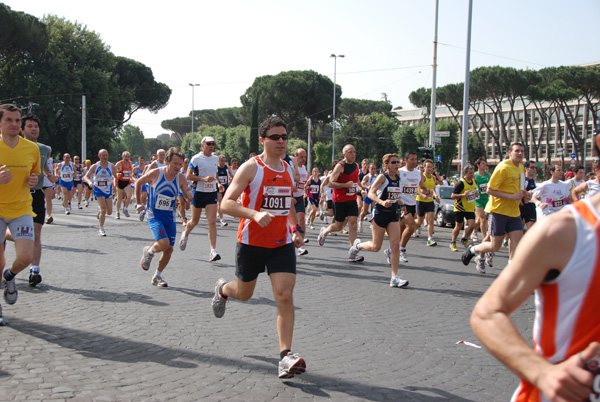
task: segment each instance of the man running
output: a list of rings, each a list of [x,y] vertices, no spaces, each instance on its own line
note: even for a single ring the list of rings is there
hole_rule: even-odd
[[[99,221],[99,236],[106,236],[104,226],[106,215],[111,215],[113,206],[112,200],[113,196],[113,180],[117,180],[116,171],[116,167],[112,163],[108,161],[108,151],[102,148],[98,154],[99,161],[92,165],[84,177],[84,179],[92,189],[98,204],[99,210],[97,217]],[[94,178],[92,182],[91,178],[92,174]]]
[[[348,144],[343,147],[343,152],[344,159],[336,164],[328,181],[329,187],[333,189],[334,216],[334,222],[327,227],[322,227],[318,239],[318,244],[323,247],[327,235],[332,232],[336,232],[342,230],[347,220],[349,235],[348,239],[351,246],[354,245],[357,235],[358,206],[356,200],[358,188],[358,180],[359,170],[358,165],[355,161],[356,157],[356,153],[355,149],[352,145]],[[364,257],[356,255],[354,259],[349,259],[349,262],[360,262],[364,261]]]
[[[130,203],[133,190],[130,185],[133,178],[133,166],[131,160],[130,153],[125,150],[122,154],[122,160],[116,163],[115,167],[117,172],[117,188],[116,219],[120,219],[121,205],[123,201],[123,207],[122,212],[125,217],[131,217],[128,211],[128,207]]]
[[[559,212],[541,220],[532,227],[517,248],[510,263],[504,269],[477,303],[471,316],[471,325],[475,333],[491,354],[522,379],[511,400],[516,401],[598,401],[600,396],[600,373],[595,376],[585,368],[585,362],[600,354],[600,315],[597,310],[600,303],[600,250],[598,240],[600,236],[600,195],[570,205]],[[531,295],[535,291],[535,317],[533,329],[533,350],[519,333],[510,318],[510,314],[517,310]]]
[[[562,182],[563,174],[562,166],[559,164],[550,165],[551,178],[543,183],[533,191],[532,201],[541,209],[544,217],[559,211],[568,203],[573,201],[570,195],[572,187],[572,182],[568,181]]]
[[[424,186],[428,191],[426,193],[418,189],[418,194],[416,200],[417,223],[418,227],[415,233],[417,238],[420,234],[420,228],[425,220],[427,224],[428,238],[426,245],[430,247],[438,244],[433,238],[434,228],[434,218],[435,208],[434,199],[440,204],[440,200],[435,191],[436,182],[434,168],[434,162],[430,159],[426,159],[424,162]]]
[[[594,178],[589,180],[582,183],[574,189],[572,193],[575,200],[581,199],[583,194],[586,197],[591,197],[600,191],[600,175],[596,175]]]
[[[0,251],[0,270],[4,270],[0,279],[0,288],[4,289],[4,301],[10,305],[17,303],[18,292],[14,277],[32,262],[35,248],[34,241],[34,227],[31,190],[37,185],[42,169],[39,147],[34,143],[19,136],[21,128],[21,113],[19,108],[10,104],[2,104],[0,108]],[[9,268],[4,269],[6,265],[4,242],[7,229],[9,229],[15,244],[16,257]],[[0,326],[6,325],[0,305]]]
[[[293,294],[296,278],[296,254],[293,248],[302,246],[302,237],[298,234],[299,227],[292,201],[292,194],[294,185],[292,168],[282,160],[287,150],[287,135],[286,124],[279,117],[270,117],[261,124],[259,131],[259,140],[264,149],[263,153],[243,164],[235,176],[223,200],[222,207],[226,214],[240,218],[236,256],[236,281],[227,282],[221,278],[216,283],[212,306],[214,315],[219,318],[224,315],[227,301],[230,297],[243,301],[250,299],[254,292],[258,275],[266,270],[270,278],[277,307],[277,329],[279,337],[280,359],[278,373],[279,378],[289,378],[306,370],[306,361],[296,353],[291,353],[294,323],[294,313]],[[242,204],[236,201],[242,195]]]
[[[189,191],[185,177],[181,172],[185,157],[179,148],[172,147],[166,153],[166,160],[167,166],[151,170],[135,182],[137,211],[147,210],[147,220],[155,240],[154,245],[144,247],[140,266],[145,270],[149,269],[153,258],[156,253],[163,253],[159,261],[158,267],[151,280],[152,285],[159,287],[167,287],[168,285],[162,277],[162,273],[170,260],[177,233],[175,214],[177,197],[179,192],[183,193],[186,198],[190,200],[194,197]],[[141,189],[145,183],[149,183],[149,193],[147,205],[142,204]]]
[[[70,154],[66,153],[63,156],[63,161],[57,165],[57,174],[59,177],[59,184],[61,188],[63,197],[62,201],[64,209],[65,214],[68,215],[71,213],[71,201],[73,196],[72,194],[74,182],[74,171],[73,166],[71,162],[71,158]]]
[[[209,261],[219,261],[221,258],[216,249],[217,233],[216,223],[217,211],[218,191],[220,185],[217,178],[218,158],[213,152],[216,144],[215,139],[207,136],[202,139],[201,143],[202,151],[192,157],[187,171],[186,178],[193,181],[194,197],[192,204],[192,215],[191,219],[187,224],[182,234],[179,242],[179,246],[182,251],[186,249],[189,234],[199,222],[203,208],[209,225],[208,232],[210,250]]]
[[[308,172],[305,165],[307,156],[306,151],[301,148],[297,148],[294,155],[296,162],[296,166],[299,177],[294,190],[293,196],[295,200],[295,209],[298,223],[302,229],[300,233],[304,241],[306,227],[305,212],[305,204],[304,199],[306,190],[305,186],[308,176]],[[309,253],[304,247],[300,247],[297,252],[298,255],[305,255]],[[308,242],[307,238],[304,242]]]
[[[523,225],[520,215],[519,206],[521,199],[529,200],[529,196],[525,189],[525,181],[524,168],[521,163],[524,155],[524,146],[519,143],[512,143],[508,152],[509,158],[499,163],[492,174],[487,191],[491,198],[485,210],[488,214],[489,222],[490,241],[485,241],[476,246],[469,245],[462,256],[463,265],[468,265],[473,256],[478,253],[480,255],[476,265],[479,272],[485,273],[484,259],[485,253],[496,252],[500,249],[502,241],[507,233],[510,241],[509,246],[509,254],[511,258],[523,234]]]
[[[461,242],[465,247],[469,247],[469,237],[474,228],[475,222],[475,204],[478,194],[477,185],[474,180],[474,167],[468,164],[463,170],[463,177],[455,186],[451,198],[455,200],[454,206],[455,220],[455,225],[452,234],[452,240],[450,245],[451,251],[458,251],[456,244],[458,236],[464,225],[465,220],[468,227],[465,232]]]
[[[221,186],[218,193],[217,209],[221,227],[226,227],[228,224],[224,219],[223,213],[220,206],[222,201],[223,196],[229,185],[233,177],[230,169],[227,165],[225,155],[219,156],[217,172],[218,181]]]

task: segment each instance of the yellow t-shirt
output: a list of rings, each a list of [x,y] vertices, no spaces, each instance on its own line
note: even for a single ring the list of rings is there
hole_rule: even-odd
[[[516,166],[509,160],[504,160],[498,164],[494,171],[488,184],[488,189],[500,191],[509,194],[514,194],[524,189],[525,183],[525,179],[524,168],[522,164]],[[512,200],[491,196],[486,206],[485,211],[504,215],[511,217],[516,217],[520,216],[519,204],[520,200]]]
[[[423,175],[425,178],[424,183],[425,187],[429,190],[433,190],[435,187],[435,180],[433,174],[429,179],[425,174]],[[422,202],[433,202],[433,196],[427,198],[423,197],[419,194],[418,196],[417,194],[416,200]]]
[[[34,143],[19,136],[19,143],[13,148],[9,147],[0,139],[0,166],[5,165],[12,175],[12,180],[8,183],[0,185],[0,217],[7,219],[14,219],[22,216],[29,215],[35,216],[32,209],[32,196],[29,187],[27,187],[27,181],[31,173],[41,175],[40,156],[39,147]]]

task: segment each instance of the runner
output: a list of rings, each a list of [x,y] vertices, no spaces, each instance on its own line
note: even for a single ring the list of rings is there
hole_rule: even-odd
[[[485,210],[488,214],[489,223],[490,241],[485,241],[476,246],[469,245],[462,256],[462,263],[467,266],[476,252],[480,254],[477,264],[477,270],[481,273],[485,273],[484,253],[496,252],[500,249],[503,239],[507,233],[510,241],[509,246],[509,262],[523,234],[523,226],[520,214],[519,206],[521,199],[529,200],[529,196],[525,190],[525,181],[524,168],[521,163],[524,153],[524,146],[519,143],[512,143],[508,152],[509,158],[499,163],[492,174],[487,191],[491,197]]]
[[[68,216],[71,212],[71,200],[73,197],[72,193],[74,184],[74,170],[73,166],[71,162],[71,158],[70,154],[66,153],[63,156],[63,161],[57,165],[56,169],[58,173],[59,179],[59,184],[61,188],[62,196],[62,201],[64,209],[64,213]]]
[[[83,186],[82,182],[83,172],[83,166],[80,162],[80,156],[74,156],[72,161],[73,169],[73,199],[75,196],[74,192],[77,192],[78,205],[78,209],[83,209],[81,203],[83,195]]]
[[[550,166],[551,178],[543,183],[533,191],[533,195],[531,199],[542,211],[544,217],[559,211],[569,202],[573,201],[570,195],[570,192],[572,188],[572,182],[568,181],[564,182],[560,180],[563,178],[563,171],[560,164],[557,164]]]
[[[175,216],[176,210],[176,200],[179,192],[183,193],[186,199],[191,200],[194,196],[189,192],[185,176],[180,172],[184,162],[184,156],[179,148],[171,147],[166,154],[167,166],[151,170],[136,181],[136,195],[137,211],[147,209],[148,223],[156,241],[152,246],[144,247],[140,266],[145,270],[149,269],[153,258],[156,253],[163,253],[159,261],[158,267],[151,280],[152,285],[160,287],[167,287],[168,285],[162,277],[162,273],[170,260],[177,233]],[[149,195],[147,205],[142,204],[142,185],[149,183]]]
[[[46,162],[47,169],[51,172],[43,178],[43,187],[46,209],[46,218],[45,223],[50,224],[53,222],[52,211],[52,201],[55,197],[55,188],[57,184],[58,180],[58,176],[53,174],[54,170],[54,161],[49,155]]]
[[[292,201],[292,193],[294,186],[292,168],[283,160],[287,147],[287,134],[285,122],[278,117],[270,117],[261,124],[259,140],[264,149],[263,153],[244,164],[235,176],[223,200],[222,209],[229,215],[240,218],[236,256],[236,281],[227,282],[222,278],[217,281],[212,306],[214,315],[219,318],[224,315],[227,301],[230,297],[243,301],[250,299],[254,292],[258,275],[266,269],[270,278],[277,307],[277,329],[279,337],[280,357],[278,372],[279,378],[290,378],[305,371],[306,361],[296,353],[291,352],[294,322],[293,291],[296,279],[296,256],[293,248],[302,246],[302,238],[298,233],[299,227]],[[242,204],[236,201],[242,194]]]
[[[128,207],[131,202],[131,198],[133,191],[130,185],[133,177],[133,166],[131,160],[130,153],[125,150],[122,154],[122,160],[116,163],[115,167],[117,172],[117,184],[116,219],[120,219],[120,214],[122,202],[123,202],[123,207],[122,212],[125,217],[131,217],[128,211]]]
[[[217,206],[218,214],[220,222],[221,227],[225,227],[229,224],[224,220],[222,209],[221,211],[221,204],[223,196],[229,185],[233,177],[231,170],[226,164],[226,160],[225,156],[221,155],[218,162],[217,175],[219,183],[222,187],[219,188]]]
[[[360,213],[358,221],[358,231],[362,233],[363,231],[363,222],[367,216],[372,202],[368,195],[370,187],[375,180],[377,176],[377,167],[375,163],[369,165],[368,173],[361,178],[361,187],[364,194],[362,201],[362,209],[360,209]]]
[[[185,196],[183,192],[178,192],[177,203],[177,207],[178,213],[182,220],[182,225],[185,226],[187,225],[186,211],[190,209],[191,204],[189,199]],[[181,168],[181,173],[186,176],[189,164],[189,159],[185,158],[183,162],[183,166]],[[191,186],[192,182],[185,179],[186,185],[191,193]]]
[[[435,180],[434,164],[431,159],[426,159],[424,162],[424,167],[425,171],[424,176],[424,185],[428,192],[427,194],[419,189],[416,200],[417,221],[418,228],[415,232],[416,237],[420,237],[420,227],[426,219],[428,234],[427,246],[436,246],[437,242],[433,239],[434,229],[434,218],[435,208],[434,199],[440,204],[440,199],[435,191],[436,179]]]
[[[300,232],[304,243],[308,243],[308,239],[305,239],[306,222],[305,217],[305,204],[304,200],[306,191],[305,185],[308,177],[308,173],[305,164],[307,155],[305,150],[301,148],[297,148],[294,155],[296,162],[296,168],[299,176],[299,180],[295,182],[295,186],[293,196],[295,200],[295,205],[294,203],[298,223],[302,229]],[[309,253],[304,247],[300,247],[297,251],[297,255],[305,255]]]
[[[600,314],[598,314],[600,279],[599,221],[600,195],[570,205],[559,212],[543,219],[529,230],[514,254],[513,258],[477,303],[471,317],[472,329],[491,354],[522,379],[511,400],[516,401],[597,401],[600,395],[600,374],[595,376],[584,368],[584,363],[600,353]],[[533,328],[533,350],[519,333],[510,318],[510,314],[517,310],[531,295],[535,291],[535,318]]]
[[[364,201],[367,197],[369,189],[364,187],[362,183],[365,176],[369,174],[369,166],[370,168],[369,160],[365,158],[361,162],[361,167],[359,173],[358,180],[359,186],[359,191],[357,195],[358,208],[359,212],[358,227],[358,232],[363,232],[362,222],[365,218],[368,213],[370,203],[366,204],[365,205]],[[374,181],[375,177],[374,176],[370,182]]]
[[[84,187],[84,191],[85,207],[88,207],[90,199],[92,199],[93,192],[91,188],[87,182],[82,178],[82,183]],[[85,176],[89,170],[91,166],[91,160],[87,159],[85,162],[85,166],[84,168],[83,175]]]
[[[18,292],[14,277],[33,261],[35,247],[34,242],[34,223],[33,218],[35,214],[32,208],[33,199],[31,191],[38,184],[39,176],[42,172],[39,147],[34,143],[19,136],[21,128],[21,113],[19,108],[10,104],[2,104],[0,108],[0,252],[0,268],[3,272],[0,281],[0,287],[4,290],[3,294],[5,302],[10,305],[17,303]],[[5,268],[6,264],[4,242],[7,228],[14,239],[16,256],[10,267]],[[6,325],[0,304],[0,326]]]
[[[410,283],[398,276],[399,256],[400,228],[398,223],[402,211],[405,207],[399,202],[401,193],[399,170],[400,161],[397,154],[387,154],[383,156],[383,164],[385,167],[385,173],[379,175],[370,187],[368,196],[375,204],[371,228],[372,230],[372,241],[362,242],[357,238],[349,251],[349,260],[354,259],[360,250],[366,250],[374,252],[378,252],[381,248],[383,242],[384,234],[387,232],[389,239],[391,253],[390,256],[392,275],[390,281],[390,287],[405,287]]]
[[[463,177],[455,186],[451,198],[455,200],[454,206],[455,220],[455,225],[452,232],[452,238],[450,246],[451,250],[457,252],[456,240],[462,228],[466,219],[468,228],[466,229],[461,242],[465,247],[469,247],[469,237],[475,226],[475,204],[478,194],[477,185],[474,180],[474,169],[472,165],[466,165],[463,171]]]
[[[216,225],[218,192],[220,185],[217,178],[218,157],[212,154],[215,147],[215,138],[206,136],[202,139],[201,143],[202,151],[192,157],[187,171],[186,178],[193,181],[194,197],[192,204],[192,217],[186,226],[182,234],[179,242],[179,246],[182,251],[185,250],[188,240],[188,236],[200,220],[202,209],[205,209],[205,213],[208,223],[208,234],[211,251],[210,249],[209,261],[219,261],[221,258],[216,249],[217,232]]]
[[[146,167],[145,158],[142,156],[140,156],[133,171],[133,176],[135,180],[136,180],[143,176]],[[141,186],[141,201],[143,205],[146,205],[147,197],[148,193],[147,188],[148,187],[147,183]],[[137,211],[140,221],[143,221],[145,214],[145,209],[143,212]],[[137,201],[137,197],[134,186],[134,195]]]
[[[99,210],[97,217],[99,221],[99,235],[104,237],[106,234],[104,226],[106,215],[111,215],[113,206],[112,200],[113,196],[113,179],[117,180],[116,171],[116,167],[112,163],[108,161],[108,151],[102,148],[98,154],[99,161],[92,165],[84,177],[84,179],[93,190],[96,199],[98,204]],[[91,178],[93,174],[93,182]]]
[[[305,186],[308,190],[308,198],[311,209],[309,216],[309,228],[312,230],[316,229],[313,225],[316,215],[319,210],[319,208],[321,197],[321,179],[319,176],[319,169],[315,167],[312,170],[312,174],[307,180]]]
[[[232,158],[230,162],[230,169],[232,180],[239,168],[238,165],[238,159],[236,158]]]
[[[583,194],[586,197],[591,197],[600,191],[600,175],[595,175],[595,177],[589,180],[582,183],[574,189],[572,193],[575,200],[578,200]]]
[[[344,159],[336,164],[328,181],[328,185],[333,189],[334,215],[334,220],[330,226],[321,228],[318,240],[319,245],[323,246],[325,242],[326,236],[330,233],[342,230],[347,219],[349,234],[348,238],[350,245],[354,245],[357,235],[358,206],[356,201],[358,186],[358,175],[359,169],[357,163],[355,162],[356,152],[352,145],[348,144],[343,147],[343,153]],[[360,262],[364,261],[364,257],[356,255],[354,259],[349,259],[349,262]]]

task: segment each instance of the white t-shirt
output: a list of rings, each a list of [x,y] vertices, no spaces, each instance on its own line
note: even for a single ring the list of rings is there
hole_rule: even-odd
[[[405,167],[402,167],[399,171],[401,189],[401,200],[404,204],[409,205],[416,205],[416,201],[417,191],[422,178],[422,172],[417,169],[410,171]]]
[[[189,164],[189,169],[192,169],[193,174],[200,177],[212,176],[216,179],[211,182],[199,181],[194,183],[196,192],[205,192],[209,193],[218,191],[218,181],[217,177],[219,157],[215,155],[207,156],[202,152],[200,152],[192,157]]]
[[[307,180],[308,174],[306,167],[307,166],[300,166],[299,165],[298,170],[300,176],[300,180],[297,184],[297,191],[293,191],[293,197],[300,197],[304,195],[304,187]]]
[[[588,182],[587,180],[588,187],[588,191],[586,195],[586,197],[591,197],[599,192],[600,192],[600,183],[599,183],[595,180],[589,180]]]
[[[563,208],[567,201],[572,185],[571,181],[560,181],[554,184],[551,180],[547,180],[540,185],[540,186],[533,190],[533,195],[542,203],[547,203],[548,205],[546,208],[542,209],[543,217],[559,211]]]

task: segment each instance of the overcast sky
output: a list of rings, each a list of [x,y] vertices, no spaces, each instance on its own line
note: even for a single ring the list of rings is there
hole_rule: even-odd
[[[136,113],[130,123],[139,126],[148,138],[167,132],[159,126],[162,120],[189,115],[192,107],[192,88],[187,84],[196,83],[194,110],[241,106],[240,97],[258,76],[271,75],[290,70],[314,70],[333,79],[334,65],[333,53],[346,56],[337,62],[337,83],[342,86],[343,97],[380,100],[384,92],[395,107],[412,108],[407,95],[419,87],[431,87],[434,31],[435,0],[311,0],[293,1],[261,0],[179,1],[157,2],[108,0],[97,2],[66,0],[4,0],[13,10],[26,12],[40,18],[47,14],[53,14],[82,24],[99,34],[114,54],[140,61],[151,68],[157,81],[165,83],[173,90],[168,106],[156,114],[143,111]],[[471,68],[496,65],[535,69],[552,66],[581,64],[600,61],[598,40],[599,0],[573,0],[568,2],[555,0],[473,0],[473,11]],[[438,86],[464,81],[465,71],[468,0],[440,0],[438,36]]]

